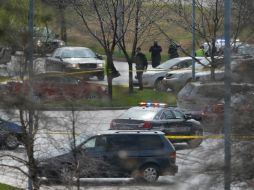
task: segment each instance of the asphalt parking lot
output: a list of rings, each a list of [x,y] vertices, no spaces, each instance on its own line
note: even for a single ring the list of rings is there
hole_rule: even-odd
[[[177,150],[177,163],[179,167],[179,173],[175,176],[164,176],[159,178],[157,183],[150,185],[137,183],[130,179],[81,179],[81,185],[83,189],[141,189],[145,187],[147,189],[166,189],[170,188],[177,189],[189,190],[191,185],[195,189],[194,187],[199,187],[199,189],[206,189],[201,187],[203,187],[209,183],[209,177],[199,173],[199,172],[206,162],[204,159],[207,155],[210,149],[220,143],[220,140],[216,139],[207,139],[197,148],[193,149],[189,149],[186,144],[178,144],[175,146]],[[38,132],[36,139],[36,153],[38,157],[46,156],[65,144],[68,145],[71,137],[66,131],[66,126],[68,130],[68,118],[70,118],[70,112],[65,111],[59,112],[42,112],[43,115],[47,116],[48,120],[47,121],[43,120],[40,124],[43,129]],[[83,132],[92,133],[108,129],[111,119],[122,113],[125,110],[104,110],[102,111],[81,111],[77,113],[77,129],[78,133]],[[17,174],[16,170],[9,168],[1,168],[0,173],[0,182],[14,185],[18,187],[27,188],[27,178],[21,173]],[[9,154],[22,158],[25,158],[25,151],[23,146],[13,151],[2,150],[0,155]],[[46,181],[43,184],[43,189],[64,189],[65,185],[53,184],[48,185]],[[18,163],[10,159],[8,160],[2,160],[2,162],[11,165],[17,165]],[[220,154],[222,160],[224,154]],[[71,189],[69,186],[67,189]]]

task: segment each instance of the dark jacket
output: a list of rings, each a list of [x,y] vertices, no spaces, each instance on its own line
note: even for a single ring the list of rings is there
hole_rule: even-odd
[[[155,67],[159,65],[161,60],[161,56],[160,54],[162,50],[161,46],[157,45],[154,45],[150,47],[149,52],[151,52],[152,64],[153,67]]]
[[[146,70],[148,65],[147,59],[145,55],[143,53],[139,52],[139,54],[138,52],[134,58],[134,62],[136,63],[136,69],[139,70]]]
[[[177,51],[179,46],[175,44],[170,44],[168,51],[169,57],[170,59],[174,58],[179,57],[179,55]]]

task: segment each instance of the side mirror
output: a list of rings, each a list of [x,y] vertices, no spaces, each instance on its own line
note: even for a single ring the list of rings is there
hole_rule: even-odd
[[[63,61],[63,59],[59,56],[54,57],[58,59],[61,61]]]
[[[96,58],[101,59],[99,60],[103,60],[103,59],[102,55],[96,54]]]
[[[190,113],[186,113],[188,114],[185,114],[184,118],[187,120],[192,119],[192,115]]]

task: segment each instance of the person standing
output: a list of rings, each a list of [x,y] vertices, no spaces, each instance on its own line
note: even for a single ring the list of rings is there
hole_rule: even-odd
[[[178,47],[179,49],[180,45],[178,45],[171,40],[170,39],[170,43],[168,51],[169,57],[169,59],[171,59],[179,57],[178,51]]]
[[[147,60],[146,55],[141,52],[141,48],[139,46],[136,51],[136,54],[134,58],[134,62],[136,63],[136,72],[139,85],[139,90],[143,90],[143,83],[142,79],[143,75],[143,72],[147,70],[148,63]]]
[[[200,48],[195,51],[195,56],[200,57],[204,57],[205,55],[204,47],[205,46],[201,45]]]
[[[162,50],[161,46],[158,45],[157,41],[154,41],[154,45],[150,47],[149,52],[151,52],[152,66],[153,68],[157,67],[160,63],[161,59],[161,55],[160,54]]]

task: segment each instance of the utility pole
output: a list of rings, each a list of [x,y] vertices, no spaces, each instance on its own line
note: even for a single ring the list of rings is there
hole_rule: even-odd
[[[224,51],[225,69],[225,95],[224,99],[225,103],[224,108],[225,112],[224,113],[224,153],[225,155],[224,160],[225,164],[224,175],[224,190],[230,190],[231,188],[231,135],[231,111],[230,107],[231,99],[231,50],[230,42],[231,30],[231,0],[224,0],[224,29],[225,47]]]
[[[28,37],[28,52],[27,50],[28,56],[27,55],[28,61],[28,66],[29,84],[29,97],[31,100],[33,92],[31,81],[31,79],[33,75],[33,28],[34,22],[33,24],[34,6],[34,0],[29,0],[29,4],[28,23]],[[33,112],[29,107],[29,132],[28,130],[29,136],[29,142],[32,135],[33,117]],[[33,183],[31,177],[32,176],[30,166],[30,158],[28,158],[28,165],[29,163],[28,170],[29,177],[28,180],[28,190],[32,190],[33,188]],[[28,152],[30,152],[29,150]],[[30,150],[30,147],[29,148]]]
[[[196,7],[195,9],[196,4],[195,0],[192,0],[192,56],[195,57],[195,43],[196,39],[195,30],[196,20],[195,22],[196,18]],[[192,79],[195,80],[195,62],[196,62],[194,58],[192,58]]]

